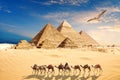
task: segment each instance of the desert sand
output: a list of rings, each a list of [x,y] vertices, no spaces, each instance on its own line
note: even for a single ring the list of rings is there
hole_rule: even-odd
[[[108,50],[107,52],[103,52],[93,51],[90,49],[79,49],[81,48],[73,49],[62,49],[58,48],[60,49],[6,49],[8,50],[4,49],[0,50],[0,80],[116,80],[120,80],[120,48],[114,48],[114,52],[111,52],[110,48],[106,50]],[[50,77],[46,75],[42,75],[38,74],[37,76],[32,73],[32,70],[30,66],[33,66],[33,64],[42,65],[49,65],[47,64],[59,65],[60,63],[65,64],[65,62],[68,62],[70,66],[71,65],[75,65],[77,64],[82,65],[87,64],[91,65],[100,64],[102,67],[103,71],[101,75],[97,76],[93,75],[92,71],[91,73],[87,79],[84,79],[86,78],[82,77],[82,73],[78,76],[77,74],[76,76],[71,73],[68,77],[67,75],[62,76],[58,75],[57,69],[55,67],[55,75],[54,75]]]

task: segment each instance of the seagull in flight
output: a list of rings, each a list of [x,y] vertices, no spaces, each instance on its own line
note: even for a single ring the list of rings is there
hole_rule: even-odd
[[[92,18],[86,21],[89,22],[94,20],[98,20],[99,22],[100,17],[108,10],[104,10],[96,17]]]

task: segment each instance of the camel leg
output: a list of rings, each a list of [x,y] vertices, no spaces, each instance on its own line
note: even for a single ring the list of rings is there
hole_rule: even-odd
[[[101,75],[103,71],[101,67],[100,69],[100,73]]]
[[[75,73],[75,68],[73,71],[73,76]]]
[[[40,70],[36,70],[38,76],[39,71]]]
[[[64,71],[63,68],[61,73],[63,76],[64,72]]]
[[[96,69],[94,67],[94,75],[96,75]]]
[[[69,76],[71,72],[71,71],[70,69],[69,72]]]
[[[92,70],[88,69],[88,74],[89,72],[88,76],[89,74],[90,76],[90,71]]]
[[[98,69],[96,69],[96,74],[95,75],[99,74],[98,73]]]
[[[81,74],[81,70],[79,68],[79,76]]]
[[[83,69],[83,75],[85,75],[85,69]]]
[[[34,69],[33,68],[32,75],[34,73]]]
[[[34,74],[36,75],[36,69]]]
[[[48,75],[49,73],[49,68],[47,73]]]
[[[52,71],[54,75],[55,73],[54,69],[53,68]]]

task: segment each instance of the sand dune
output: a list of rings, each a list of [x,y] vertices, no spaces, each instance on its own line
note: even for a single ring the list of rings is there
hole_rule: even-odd
[[[53,80],[78,80],[76,79],[83,80],[120,80],[120,52],[116,49],[114,50],[115,54],[109,51],[106,53],[102,52],[94,51],[84,49],[47,49],[49,50],[43,49],[29,49],[24,50],[18,49],[19,50],[12,49],[8,49],[6,50],[0,50],[0,80]],[[92,65],[97,64],[101,64],[103,71],[102,75],[98,76],[93,75],[92,71],[90,76],[89,74],[89,77],[83,77],[82,74],[77,76],[78,75],[72,75],[72,74],[68,76],[68,75],[65,76],[57,75],[57,70],[55,67],[56,74],[52,76],[41,75],[35,76],[36,75],[32,74],[32,70],[30,66],[31,66],[35,63],[39,65],[47,65],[49,64],[58,65],[61,63],[65,64],[66,61],[67,63],[68,61],[69,65],[73,65],[77,64],[82,65],[87,64]]]

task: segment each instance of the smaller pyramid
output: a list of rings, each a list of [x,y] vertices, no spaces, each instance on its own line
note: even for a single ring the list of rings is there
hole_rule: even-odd
[[[32,46],[32,44],[31,44],[27,41],[25,40],[21,40],[15,47],[15,49],[31,49],[35,47],[36,46]]]
[[[87,45],[98,45],[98,43],[90,36],[85,32],[84,31],[80,31],[79,33],[81,37],[84,41],[84,44]]]
[[[77,48],[77,44],[76,46],[73,41],[68,38],[65,38],[65,41],[64,39],[58,47],[65,48]]]

